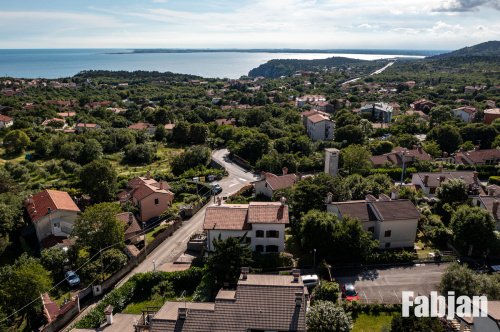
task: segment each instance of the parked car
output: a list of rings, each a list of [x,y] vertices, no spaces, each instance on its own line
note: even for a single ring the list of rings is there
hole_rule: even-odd
[[[319,284],[320,283],[319,278],[318,276],[314,274],[315,275],[305,275],[301,276],[302,281],[305,287],[311,288]]]
[[[342,298],[346,299],[348,301],[357,301],[359,300],[359,296],[355,289],[354,285],[352,284],[344,284],[342,288]]]
[[[222,192],[223,190],[221,186],[219,185],[221,184],[213,184],[212,186],[212,190],[214,194],[215,195],[216,195]]]
[[[70,270],[65,273],[65,278],[68,283],[70,287],[76,286],[80,284],[80,279],[78,275],[73,271]]]

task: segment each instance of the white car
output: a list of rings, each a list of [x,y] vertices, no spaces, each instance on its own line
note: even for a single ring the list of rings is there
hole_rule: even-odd
[[[301,276],[302,281],[304,285],[305,286],[309,288],[318,285],[320,282],[318,275],[314,274],[315,275],[305,275]]]

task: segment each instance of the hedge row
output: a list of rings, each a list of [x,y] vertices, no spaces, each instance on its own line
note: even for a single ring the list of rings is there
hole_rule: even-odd
[[[76,328],[85,328],[89,329],[98,328],[105,320],[104,309],[109,305],[113,306],[113,312],[121,312],[129,304],[133,302],[135,298],[139,298],[150,297],[153,287],[164,281],[171,282],[176,293],[180,293],[185,290],[188,295],[192,294],[202,279],[203,269],[194,267],[185,271],[171,272],[161,272],[161,271],[136,274],[120,287],[111,291],[87,314],[76,324]]]

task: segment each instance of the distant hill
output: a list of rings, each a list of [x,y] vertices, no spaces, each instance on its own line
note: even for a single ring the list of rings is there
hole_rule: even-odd
[[[483,43],[468,47],[463,48],[455,51],[434,56],[428,57],[425,59],[441,59],[463,57],[500,57],[500,41],[489,41]]]
[[[378,67],[378,61],[370,61],[341,57],[331,57],[333,58],[311,60],[279,59],[271,60],[250,71],[248,76],[253,77],[261,76],[269,78],[278,78],[282,76],[288,76],[292,75],[298,71],[320,71],[334,67],[364,66],[363,65]]]

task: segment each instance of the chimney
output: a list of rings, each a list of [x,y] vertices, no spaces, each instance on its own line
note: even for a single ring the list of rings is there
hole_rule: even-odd
[[[280,199],[281,206],[285,206],[287,200],[283,195]]]
[[[489,189],[488,187],[488,195],[492,197],[496,196],[495,195],[496,190],[495,189],[494,187],[490,187]]]
[[[241,280],[247,280],[247,279],[249,272],[249,267],[242,267],[241,270]]]
[[[288,168],[287,167],[283,167],[282,169],[282,173],[283,175],[287,175],[288,173]]]
[[[423,182],[425,186],[428,186],[429,175],[427,173],[426,175],[425,173]]]
[[[444,182],[446,178],[445,177],[444,175],[440,175],[438,179],[440,185]]]
[[[399,193],[397,189],[393,189],[391,192],[391,197],[390,195],[391,200],[397,200],[399,197]]]
[[[151,172],[149,171],[147,171],[146,175],[146,179],[150,179],[151,177]]]
[[[300,307],[302,304],[302,299],[303,293],[301,292],[295,292],[295,302],[297,307]]]
[[[293,269],[292,272],[293,278],[293,282],[299,282],[300,274],[300,270],[298,269]]]
[[[493,201],[493,206],[492,211],[494,216],[496,216],[498,214],[498,210],[500,202],[499,201],[495,199],[494,203]]]
[[[104,312],[106,319],[107,326],[108,325],[112,325],[113,323],[113,306],[109,305],[105,308]]]
[[[438,168],[438,172],[442,172],[443,170],[443,166],[441,163]]]
[[[478,180],[478,176],[479,174],[476,170],[475,172],[474,170],[473,175],[474,182],[477,182]]]
[[[187,316],[187,308],[185,307],[179,307],[178,310],[178,319],[181,320],[185,320]]]
[[[327,196],[325,201],[327,205],[328,204],[332,203],[333,197],[333,195],[330,191],[329,193],[328,191]]]

